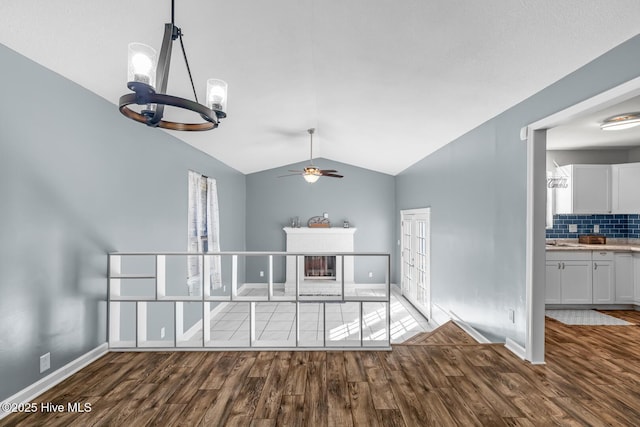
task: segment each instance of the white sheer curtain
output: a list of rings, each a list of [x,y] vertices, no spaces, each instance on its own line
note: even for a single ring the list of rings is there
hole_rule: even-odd
[[[207,177],[207,230],[208,248],[207,252],[220,252],[219,229],[219,215],[216,180]],[[222,288],[221,265],[221,261],[220,256],[210,256],[211,261],[209,267],[209,276],[211,291]]]
[[[219,216],[216,181],[193,171],[189,171],[188,214],[188,252],[216,252],[220,250],[219,233]],[[201,256],[188,256],[188,274],[187,283],[189,295],[201,295],[201,285],[209,286],[211,290],[218,289],[222,286],[220,256],[207,257],[207,261],[203,267]]]

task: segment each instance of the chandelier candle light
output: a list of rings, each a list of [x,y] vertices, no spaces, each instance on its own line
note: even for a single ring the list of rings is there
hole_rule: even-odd
[[[181,29],[174,25],[174,0],[171,1],[171,23],[165,23],[164,35],[159,57],[156,62],[156,51],[151,47],[141,43],[130,43],[128,47],[128,80],[127,87],[134,92],[120,96],[119,105],[120,112],[127,117],[150,126],[174,130],[189,131],[199,131],[215,129],[221,119],[226,117],[227,97],[227,83],[218,79],[207,79],[207,90],[205,100],[205,105],[199,104],[183,42]],[[166,94],[170,64],[172,42],[179,39],[189,77],[193,91],[195,102],[190,100]],[[199,115],[204,121],[197,123],[185,123],[163,120],[165,105],[192,111]],[[133,103],[141,106],[139,113],[130,108]]]

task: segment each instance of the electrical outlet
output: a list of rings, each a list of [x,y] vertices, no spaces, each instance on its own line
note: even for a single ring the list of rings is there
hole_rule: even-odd
[[[264,277],[264,271],[260,271],[259,275],[261,276],[259,277]]]
[[[372,278],[373,276],[373,272],[369,272],[368,275],[369,278]]]
[[[48,352],[40,357],[40,373],[42,373],[50,369],[50,352]]]
[[[568,229],[569,227],[569,233],[577,233],[577,224],[569,224]]]
[[[599,224],[594,224],[593,228],[593,232],[595,233],[599,233],[600,231],[600,229]]]
[[[166,333],[165,327],[162,327],[160,330],[160,335],[161,339],[165,337],[165,333]]]
[[[509,320],[513,323],[515,323],[515,311],[511,309],[509,311]]]

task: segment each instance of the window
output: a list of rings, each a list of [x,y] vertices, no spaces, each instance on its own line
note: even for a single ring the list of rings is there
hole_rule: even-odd
[[[219,217],[216,180],[189,170],[188,215],[188,236],[187,251],[203,253],[220,251],[219,232]],[[201,286],[209,286],[210,290],[220,289],[221,285],[221,264],[219,256],[207,257],[207,262],[203,266],[203,259],[199,256],[188,256],[188,276],[187,284],[189,291],[189,295],[201,295]]]

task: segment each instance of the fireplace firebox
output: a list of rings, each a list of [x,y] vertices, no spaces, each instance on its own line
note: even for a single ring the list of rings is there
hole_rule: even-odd
[[[336,256],[304,256],[304,273],[305,279],[313,279],[336,280]]]

